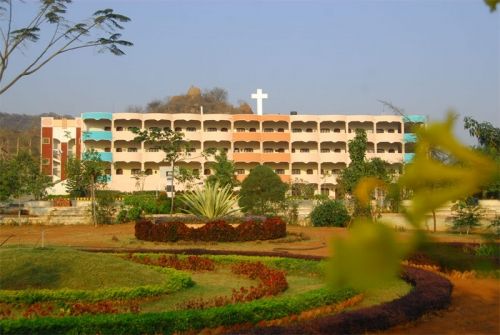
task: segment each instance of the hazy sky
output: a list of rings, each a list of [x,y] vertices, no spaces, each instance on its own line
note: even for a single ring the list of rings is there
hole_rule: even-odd
[[[231,103],[244,100],[255,106],[250,94],[260,87],[270,95],[264,104],[264,113],[288,113],[294,109],[301,114],[373,114],[390,113],[376,99],[388,100],[411,114],[426,114],[432,119],[442,119],[450,107],[463,116],[468,115],[500,125],[500,12],[491,13],[482,0],[346,1],[160,1],[78,0],[68,8],[74,18],[84,18],[97,9],[110,7],[132,19],[127,25],[122,37],[136,44],[131,48],[126,48],[126,56],[117,57],[88,50],[62,56],[34,75],[24,79],[0,98],[0,112],[32,114],[50,112],[75,115],[90,111],[120,112],[130,105],[143,106],[154,99],[185,93],[191,84],[207,90],[216,86],[227,89]],[[12,60],[13,68],[27,62],[35,49],[27,47]],[[28,18],[34,2],[28,1],[27,5],[17,4],[17,18],[21,21]],[[462,130],[459,137],[466,138]]]

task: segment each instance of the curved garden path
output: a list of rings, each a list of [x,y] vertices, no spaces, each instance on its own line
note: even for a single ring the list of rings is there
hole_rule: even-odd
[[[248,242],[237,246],[233,243],[161,243],[135,241],[133,234],[133,225],[129,224],[97,227],[85,226],[54,226],[50,227],[30,226],[15,227],[11,226],[0,226],[0,244],[10,236],[4,245],[41,245],[42,229],[44,233],[44,245],[58,245],[90,247],[123,247],[132,248],[136,247],[161,248],[199,248],[253,250],[266,251],[281,250],[288,250],[293,253],[325,256],[329,254],[328,247],[328,241],[332,236],[345,234],[345,229],[323,228],[289,227],[289,231],[296,234],[306,234],[310,239],[288,243],[254,242]],[[389,334],[500,334],[500,280],[494,279],[462,278],[453,275],[450,279],[454,285],[451,305],[448,309],[428,315],[414,322],[396,327],[383,332]],[[440,234],[435,236],[436,240],[449,242],[455,241],[481,242],[479,237],[469,237],[453,235]]]

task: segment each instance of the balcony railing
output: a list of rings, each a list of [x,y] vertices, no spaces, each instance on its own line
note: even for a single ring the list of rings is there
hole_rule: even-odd
[[[83,140],[86,141],[92,140],[95,141],[99,141],[103,140],[106,141],[111,141],[112,139],[112,132],[110,131],[85,131],[83,134]]]

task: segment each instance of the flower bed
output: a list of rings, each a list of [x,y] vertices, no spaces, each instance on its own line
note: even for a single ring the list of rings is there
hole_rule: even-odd
[[[156,224],[148,220],[141,220],[136,222],[135,227],[135,237],[141,240],[163,242],[175,242],[179,240],[209,241],[226,242],[276,239],[286,236],[286,223],[278,217],[273,218],[267,218],[264,222],[254,221],[250,221],[244,222],[235,227],[223,221],[210,222],[199,228],[190,228],[185,223],[179,222],[168,222]]]

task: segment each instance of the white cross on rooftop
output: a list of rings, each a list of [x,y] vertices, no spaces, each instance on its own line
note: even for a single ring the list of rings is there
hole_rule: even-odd
[[[262,89],[257,89],[257,92],[252,94],[251,93],[251,98],[257,100],[257,115],[263,115],[263,111],[262,107],[263,99],[267,99],[268,98],[268,94],[267,93],[263,93]]]

